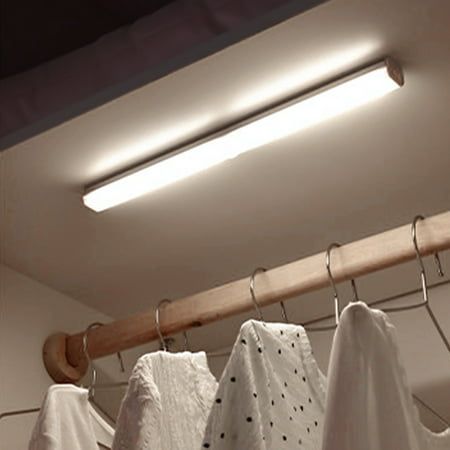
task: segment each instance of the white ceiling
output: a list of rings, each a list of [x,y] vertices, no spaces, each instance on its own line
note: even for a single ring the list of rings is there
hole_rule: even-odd
[[[4,195],[2,220],[4,261],[13,268],[112,316],[123,316],[154,306],[162,297],[177,298],[250,274],[256,266],[275,266],[324,249],[332,241],[346,242],[411,221],[415,213],[431,214],[449,209],[450,193],[450,142],[449,119],[450,91],[450,2],[407,0],[334,0],[181,70],[6,151],[3,155],[2,191]],[[352,68],[375,60],[387,54],[396,58],[405,70],[406,86],[380,100],[149,195],[100,214],[87,210],[81,203],[83,187],[158,152],[236,118],[285,95],[299,91]],[[362,292],[370,299],[417,286],[415,266],[410,265],[360,280]],[[193,342],[201,346],[217,347],[233,341],[241,316],[194,332]],[[301,321],[329,311],[329,293],[321,292],[287,304],[293,318]],[[450,271],[450,258],[444,254],[445,262]]]

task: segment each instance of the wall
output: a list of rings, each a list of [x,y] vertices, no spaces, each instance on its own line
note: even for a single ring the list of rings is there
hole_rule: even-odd
[[[107,322],[110,318],[87,307],[67,296],[53,290],[3,265],[0,265],[0,412],[11,410],[38,407],[47,388],[52,382],[43,365],[41,355],[43,342],[49,334],[58,331],[76,332],[83,329],[90,323],[96,321]],[[0,421],[0,449],[23,450],[27,448],[28,438],[37,415],[31,414],[4,419]],[[102,365],[103,372],[116,362],[113,358],[109,358],[106,364]]]

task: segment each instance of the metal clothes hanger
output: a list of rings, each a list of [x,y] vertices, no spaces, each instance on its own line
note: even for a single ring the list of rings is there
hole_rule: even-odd
[[[254,271],[250,277],[249,289],[250,291],[251,297],[253,304],[258,316],[258,320],[265,322],[260,306],[256,297],[255,288],[255,279],[257,274],[267,270],[263,267],[257,267]],[[227,350],[223,351],[219,351],[215,352],[207,353],[208,357],[212,358],[216,358],[226,357],[231,355],[231,351]],[[282,316],[286,323],[288,323],[287,313],[283,302],[280,302],[281,307],[282,311]]]
[[[419,265],[422,293],[423,297],[421,301],[410,305],[395,307],[383,308],[383,312],[395,312],[408,310],[418,308],[424,306],[428,306],[427,309],[431,316],[435,325],[437,324],[437,329],[441,335],[442,330],[435,320],[434,314],[429,308],[428,284],[424,265],[417,241],[417,221],[425,219],[421,214],[414,217],[411,227],[411,234],[416,256],[416,259]],[[434,253],[434,257],[437,268],[438,276],[443,277],[444,275],[438,253]]]
[[[259,320],[263,322],[265,321],[259,304],[256,296],[255,287],[255,279],[257,274],[260,273],[266,272],[267,269],[263,267],[259,267],[255,269],[250,277],[249,290],[250,290],[251,298]],[[207,353],[208,357],[215,358],[230,356],[231,352],[229,351],[219,351],[215,352]],[[282,313],[283,320],[287,323],[289,323],[285,306],[281,300],[280,304]]]
[[[410,305],[386,308],[382,309],[385,312],[395,312],[413,309],[424,306],[426,309],[440,337],[446,348],[450,352],[450,343],[439,323],[431,307],[429,300],[427,278],[425,268],[418,244],[417,239],[417,222],[420,220],[424,220],[424,216],[418,215],[414,217],[411,227],[411,231],[412,239],[416,255],[416,259],[419,265],[421,285],[423,298],[420,302]],[[434,258],[437,268],[437,272],[440,277],[444,276],[438,252],[434,253]]]
[[[263,267],[259,267],[255,269],[250,278],[250,290],[252,301],[257,312],[260,321],[265,321],[260,307],[256,297],[255,288],[255,278],[258,273],[262,273],[267,271],[267,269]],[[283,301],[279,301],[280,305],[282,317],[285,323],[289,323],[289,321],[284,303]]]
[[[160,349],[164,351],[169,351],[170,344],[172,343],[172,339],[164,337],[161,331],[160,310],[160,306],[166,303],[171,303],[171,300],[167,299],[162,299],[158,304],[155,313],[155,323],[157,332],[159,339],[160,345]],[[206,352],[206,355],[210,358],[220,358],[230,356],[231,352],[228,350],[224,351]],[[190,347],[187,332],[185,331],[183,332],[184,340],[184,351],[189,351]]]
[[[281,314],[283,319],[285,323],[290,323],[285,306],[283,301],[280,302]]]
[[[158,304],[155,313],[155,322],[156,328],[160,343],[160,349],[166,352],[169,352],[169,347],[172,342],[169,338],[164,338],[164,337],[161,331],[160,324],[160,307],[165,303],[171,303],[171,299],[162,299]],[[184,343],[184,351],[189,351],[190,347],[188,337],[186,331],[183,331]]]
[[[160,308],[162,304],[172,302],[168,299],[162,299],[158,304],[155,313],[155,322],[156,328],[160,343],[160,349],[163,351],[167,352],[168,350],[168,344],[164,337],[163,336],[160,327]]]
[[[115,418],[110,415],[95,399],[95,394],[96,390],[105,389],[109,389],[128,386],[128,382],[116,382],[97,385],[97,372],[88,352],[88,336],[91,329],[105,325],[100,322],[91,323],[86,329],[82,341],[82,352],[88,363],[88,367],[91,371],[91,378],[88,388],[87,386],[88,394],[88,401],[94,405],[96,409],[102,413],[112,424],[116,423]],[[122,357],[119,351],[117,355],[119,362],[121,372],[125,371]],[[100,445],[104,444],[98,443]]]
[[[336,285],[331,269],[331,253],[333,249],[341,246],[341,244],[335,242],[330,244],[327,248],[326,253],[326,267],[328,276],[333,292],[334,314],[335,323],[333,325],[323,326],[317,326],[311,327],[303,324],[304,329],[309,332],[314,332],[334,330],[336,329],[339,323],[341,308],[339,297]],[[351,281],[351,285],[353,293],[353,297],[352,301],[360,301],[355,281],[352,277]]]
[[[418,244],[417,239],[417,222],[420,220],[424,220],[424,216],[418,215],[414,217],[411,227],[411,235],[416,255],[416,259],[419,265],[422,295],[422,301],[411,305],[401,306],[397,307],[383,308],[383,312],[396,312],[409,310],[424,306],[426,309],[439,335],[447,350],[450,352],[450,343],[439,323],[432,309],[429,301],[428,286],[425,268]],[[449,428],[450,428],[450,423],[446,419],[430,406],[416,395],[414,393],[413,396],[414,400],[425,408],[435,416],[438,420]],[[444,276],[440,259],[437,252],[433,254],[439,278]]]
[[[88,367],[91,371],[91,380],[89,386],[87,387],[88,391],[88,397],[91,402],[103,413],[111,420],[114,421],[103,409],[95,400],[95,390],[108,389],[127,386],[129,384],[126,382],[117,382],[97,384],[97,372],[88,352],[88,337],[90,330],[97,327],[105,325],[100,322],[94,322],[87,327],[83,336],[82,343],[82,352],[88,363]],[[125,370],[122,355],[118,351],[117,356],[119,363],[120,372],[124,374]]]
[[[37,406],[37,408],[24,409],[18,410],[8,411],[1,413],[0,414],[0,420],[6,418],[20,415],[24,415],[39,412],[41,408]]]
[[[253,304],[258,316],[259,321],[264,321],[264,318],[259,304],[256,297],[255,290],[255,278],[257,274],[261,272],[265,272],[267,270],[263,267],[259,267],[255,269],[250,278],[250,282],[249,286],[251,297]]]

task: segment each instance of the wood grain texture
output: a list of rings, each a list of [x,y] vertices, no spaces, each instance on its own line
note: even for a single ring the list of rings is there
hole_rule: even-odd
[[[161,330],[164,336],[223,319],[252,309],[253,305],[249,290],[249,278],[245,278],[166,304],[161,311]],[[332,257],[333,275],[337,281],[343,281],[383,269],[414,259],[415,253],[411,237],[411,225],[409,224],[353,242],[333,250]],[[326,254],[324,252],[260,273],[256,285],[258,301],[262,306],[267,305],[328,286],[329,282],[325,264]],[[91,330],[89,334],[88,350],[92,359],[108,355],[158,339],[155,323],[155,311],[151,310]],[[450,248],[450,211],[417,222],[417,237],[420,250],[423,256]],[[47,367],[52,367],[55,374],[67,372],[67,364],[79,368],[83,332],[66,337],[66,360],[48,350],[43,354]]]

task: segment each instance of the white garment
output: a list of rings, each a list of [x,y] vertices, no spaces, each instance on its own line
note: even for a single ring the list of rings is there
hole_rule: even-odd
[[[89,403],[87,390],[70,384],[51,385],[46,395],[33,431],[28,450],[99,450],[98,442],[109,449],[112,444],[114,432],[112,427],[102,419]]]
[[[421,423],[409,389],[405,372],[400,362],[395,331],[386,314],[378,310],[371,309],[360,301],[347,306],[342,313],[340,322],[334,338],[328,376],[328,389],[322,450],[450,450],[450,428],[441,434],[433,433],[424,427]]]
[[[316,450],[320,448],[325,399],[325,379],[314,360],[309,342],[304,329],[298,325],[266,323],[250,320],[242,325],[239,336],[235,343],[229,360],[220,381],[216,399],[210,415],[203,443],[203,448],[227,450],[297,449]]]
[[[145,355],[139,359],[133,370],[126,395],[123,400],[119,414],[112,450],[193,450],[200,448],[208,416],[217,388],[217,381],[208,369],[205,352],[193,353],[188,352],[174,353],[160,351]]]

